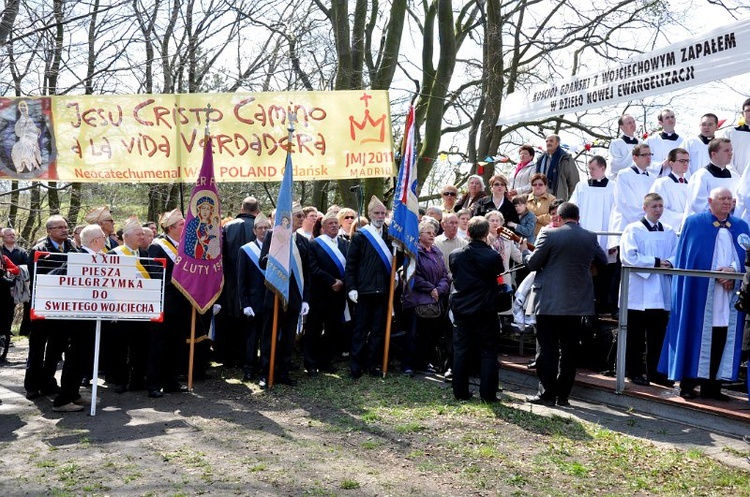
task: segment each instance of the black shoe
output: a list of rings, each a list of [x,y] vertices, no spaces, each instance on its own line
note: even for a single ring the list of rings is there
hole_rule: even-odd
[[[83,377],[81,381],[81,385],[79,386],[86,388],[90,388],[91,386],[91,379],[87,377]]]
[[[61,391],[61,387],[57,385],[54,385],[49,387],[41,389],[41,394],[45,396],[51,396],[59,394]]]
[[[33,390],[31,391],[27,391],[25,395],[25,398],[29,400],[34,400],[40,397],[41,397],[41,392],[37,390]]]
[[[330,364],[328,365],[326,365],[320,368],[320,371],[322,371],[326,373],[336,373],[338,370],[338,368]]]
[[[161,398],[165,395],[164,394],[161,390],[149,390],[148,393],[148,397],[151,398]]]
[[[147,388],[145,382],[141,381],[139,382],[131,382],[127,389],[130,391],[139,391],[146,390]]]
[[[118,384],[114,386],[114,392],[120,394],[125,393],[127,390],[127,386],[122,384]]]
[[[674,388],[675,384],[675,382],[671,380],[658,378],[660,379],[652,379],[654,380],[648,379],[651,383],[655,384],[669,388]]]
[[[697,398],[697,394],[694,389],[689,389],[691,390],[680,390],[679,396],[687,400],[691,400]]]
[[[380,367],[372,367],[374,368],[370,368],[369,373],[370,376],[375,377],[382,377],[382,371]]]
[[[528,369],[536,369],[537,366],[536,361],[532,361],[528,363],[527,366]]]
[[[363,374],[361,370],[351,370],[350,373],[350,378],[355,379],[355,380],[360,378],[362,375]]]
[[[728,395],[724,394],[720,391],[709,391],[705,393],[701,391],[700,397],[710,399],[722,401],[728,401],[732,399]]]
[[[566,398],[558,398],[557,401],[557,406],[564,407],[571,407],[571,405],[568,399]]]
[[[243,375],[242,382],[252,382],[255,378],[256,377],[252,374],[247,374],[247,373]]]
[[[167,393],[186,393],[189,391],[188,387],[178,383],[176,384],[168,386],[170,387],[166,387],[162,390]]]
[[[276,380],[276,384],[280,384],[294,387],[295,386],[297,385],[297,380],[293,379],[289,377],[281,377]]]
[[[310,377],[315,377],[319,375],[319,370],[316,368],[308,368],[306,372],[306,374]]]
[[[466,395],[454,395],[455,399],[461,401],[468,401],[472,399],[473,397],[473,393],[470,392]]]
[[[634,376],[629,378],[630,382],[636,385],[643,386],[649,386],[650,382],[643,376]]]
[[[526,402],[537,405],[554,406],[555,404],[555,399],[551,399],[542,397],[542,396],[538,394],[531,396],[526,396]]]
[[[266,378],[264,377],[263,377],[259,379],[258,384],[259,388],[262,390],[266,390],[268,387],[268,382]]]

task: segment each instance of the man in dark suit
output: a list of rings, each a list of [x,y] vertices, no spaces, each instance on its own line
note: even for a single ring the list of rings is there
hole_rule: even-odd
[[[537,338],[541,349],[536,362],[540,385],[538,394],[526,398],[531,403],[550,405],[569,406],[568,398],[573,385],[576,371],[576,350],[582,329],[582,317],[595,315],[595,306],[593,284],[590,268],[593,261],[601,265],[607,264],[606,255],[599,245],[596,235],[578,226],[579,210],[575,204],[565,202],[557,209],[563,223],[560,227],[541,231],[534,252],[528,257],[527,267],[536,273],[533,287],[536,292]]]
[[[335,343],[340,340],[347,307],[344,279],[346,260],[350,242],[338,236],[339,224],[336,214],[330,211],[321,221],[322,234],[311,242],[310,272],[312,277],[312,295],[311,310],[307,323],[304,339],[304,360],[308,375],[316,376],[320,370],[331,371],[333,355],[336,350]]]
[[[349,299],[356,304],[352,340],[350,374],[355,379],[360,377],[366,368],[374,375],[381,375],[379,364],[382,357],[382,350],[387,316],[389,288],[391,275],[392,246],[388,238],[388,230],[384,223],[386,214],[386,206],[374,195],[368,205],[368,214],[370,224],[362,228],[353,236],[347,257],[344,280]]]
[[[29,339],[29,347],[24,384],[27,399],[31,400],[37,398],[42,394],[60,393],[60,389],[55,379],[55,373],[63,352],[67,346],[67,339],[57,332],[55,325],[45,320],[36,320],[31,322],[31,329]],[[61,215],[52,215],[46,222],[47,237],[43,239],[32,248],[29,253],[29,263],[30,285],[33,291],[35,265],[39,274],[45,274],[63,265],[68,258],[59,254],[77,251],[68,236],[68,223]],[[50,254],[35,262],[35,252],[46,252]]]
[[[293,251],[298,252],[292,256],[296,261],[298,253],[302,275],[302,293],[300,293],[296,277],[292,272],[289,279],[289,299],[286,310],[279,307],[277,341],[274,382],[292,386],[296,385],[296,381],[289,376],[291,368],[293,345],[299,318],[306,315],[309,311],[310,285],[309,260],[309,242],[304,236],[293,233]],[[258,384],[262,388],[266,388],[268,375],[270,371],[271,345],[273,323],[274,293],[270,291],[265,294],[264,304],[265,310],[263,334],[261,348],[262,377]],[[292,231],[295,231],[301,227],[305,216],[299,203],[294,201],[292,212],[293,216]],[[266,236],[261,253],[261,268],[266,269],[272,236]]]
[[[243,245],[239,251],[237,261],[237,290],[240,306],[246,321],[243,325],[245,332],[245,355],[243,367],[243,381],[252,381],[259,372],[258,355],[263,328],[264,314],[264,303],[266,291],[265,282],[265,270],[261,268],[260,257],[263,244],[270,228],[270,222],[261,212],[255,219],[253,227],[255,239]]]
[[[242,246],[256,238],[253,228],[256,218],[260,214],[259,203],[256,198],[249,196],[242,201],[242,210],[235,219],[229,222],[222,227],[223,243],[223,255],[222,260],[224,276],[224,285],[220,301],[222,312],[216,316],[216,333],[214,344],[216,355],[216,360],[223,363],[225,367],[242,366],[245,361],[245,341],[246,337],[243,332],[246,320],[239,302],[237,274],[239,251]]]
[[[498,385],[498,364],[497,359],[499,331],[499,324],[496,307],[497,285],[497,276],[505,270],[501,256],[486,243],[489,230],[489,222],[483,217],[476,216],[469,221],[468,228],[469,244],[451,253],[449,257],[450,270],[454,280],[450,300],[450,306],[453,313],[455,326],[453,337],[453,376],[452,385],[455,398],[468,401],[472,395],[469,389],[469,372],[471,368],[471,350],[481,350],[480,389],[480,397],[487,402],[497,402],[496,392]]]
[[[178,208],[163,214],[160,220],[160,224],[164,232],[153,241],[148,250],[148,256],[152,258],[164,258],[166,262],[166,270],[164,276],[164,318],[162,323],[153,323],[150,341],[146,383],[147,382],[148,396],[152,398],[162,398],[165,392],[186,392],[187,388],[178,382],[178,360],[185,348],[179,341],[190,331],[191,304],[171,281],[180,238],[186,221]],[[152,278],[162,278],[161,270],[154,265]]]

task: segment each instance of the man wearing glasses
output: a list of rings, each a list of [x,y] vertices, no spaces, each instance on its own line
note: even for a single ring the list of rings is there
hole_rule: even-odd
[[[656,178],[648,170],[651,163],[652,154],[650,148],[647,144],[639,144],[634,146],[632,152],[633,164],[618,173],[614,191],[614,206],[610,220],[610,231],[617,232],[622,232],[628,224],[638,221],[644,215],[643,208],[643,199],[651,188]],[[617,247],[620,243],[619,236],[611,236],[609,242],[609,248]]]
[[[86,215],[84,219],[89,224],[98,224],[104,232],[105,236],[105,247],[108,251],[113,249],[119,245],[116,234],[114,229],[115,223],[108,206],[102,206],[93,210]]]
[[[690,156],[686,149],[680,148],[675,148],[668,153],[666,164],[670,170],[669,174],[656,180],[651,188],[650,192],[659,194],[663,198],[664,210],[661,219],[663,223],[678,231],[681,227],[687,199],[688,189],[688,181],[685,177],[687,171],[690,165]]]
[[[31,322],[29,341],[29,347],[24,384],[27,399],[32,400],[44,395],[48,395],[60,393],[60,388],[55,379],[55,373],[58,364],[67,345],[65,337],[56,332],[55,325],[46,320],[36,320]],[[68,236],[68,223],[62,216],[52,215],[46,222],[47,237],[43,239],[30,250],[29,258],[30,287],[33,293],[35,270],[40,274],[45,274],[63,265],[67,258],[59,255],[77,251]],[[45,252],[50,254],[35,261],[35,252]]]

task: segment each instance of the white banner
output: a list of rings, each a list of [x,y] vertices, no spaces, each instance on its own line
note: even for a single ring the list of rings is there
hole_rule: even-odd
[[[518,92],[508,95],[502,104],[497,125],[502,125],[535,120],[602,107],[649,96],[661,94],[750,72],[747,62],[750,51],[750,18],[680,42],[656,51],[636,57],[616,66],[558,83],[534,86],[528,93]]]
[[[47,261],[42,256],[36,262],[31,314],[32,319],[96,319],[161,321],[163,316],[163,275],[165,262],[159,259],[139,258],[114,254],[69,253],[65,254],[54,254],[55,261]],[[149,279],[144,266],[156,266],[162,279]],[[62,260],[67,256],[67,261]]]

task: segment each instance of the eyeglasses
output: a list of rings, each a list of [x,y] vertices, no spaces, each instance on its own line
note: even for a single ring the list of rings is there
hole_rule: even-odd
[[[689,159],[679,159],[674,161],[674,162],[678,162],[684,164],[686,164],[690,162]]]
[[[545,186],[544,183],[532,183],[533,188],[534,187],[538,187]]]
[[[655,154],[651,153],[640,153],[642,154],[637,154],[637,156],[643,157],[652,156]]]
[[[455,192],[443,192],[442,195],[445,196],[455,196],[458,194]]]
[[[355,219],[355,216],[344,216],[344,219],[351,219],[351,220]]]

